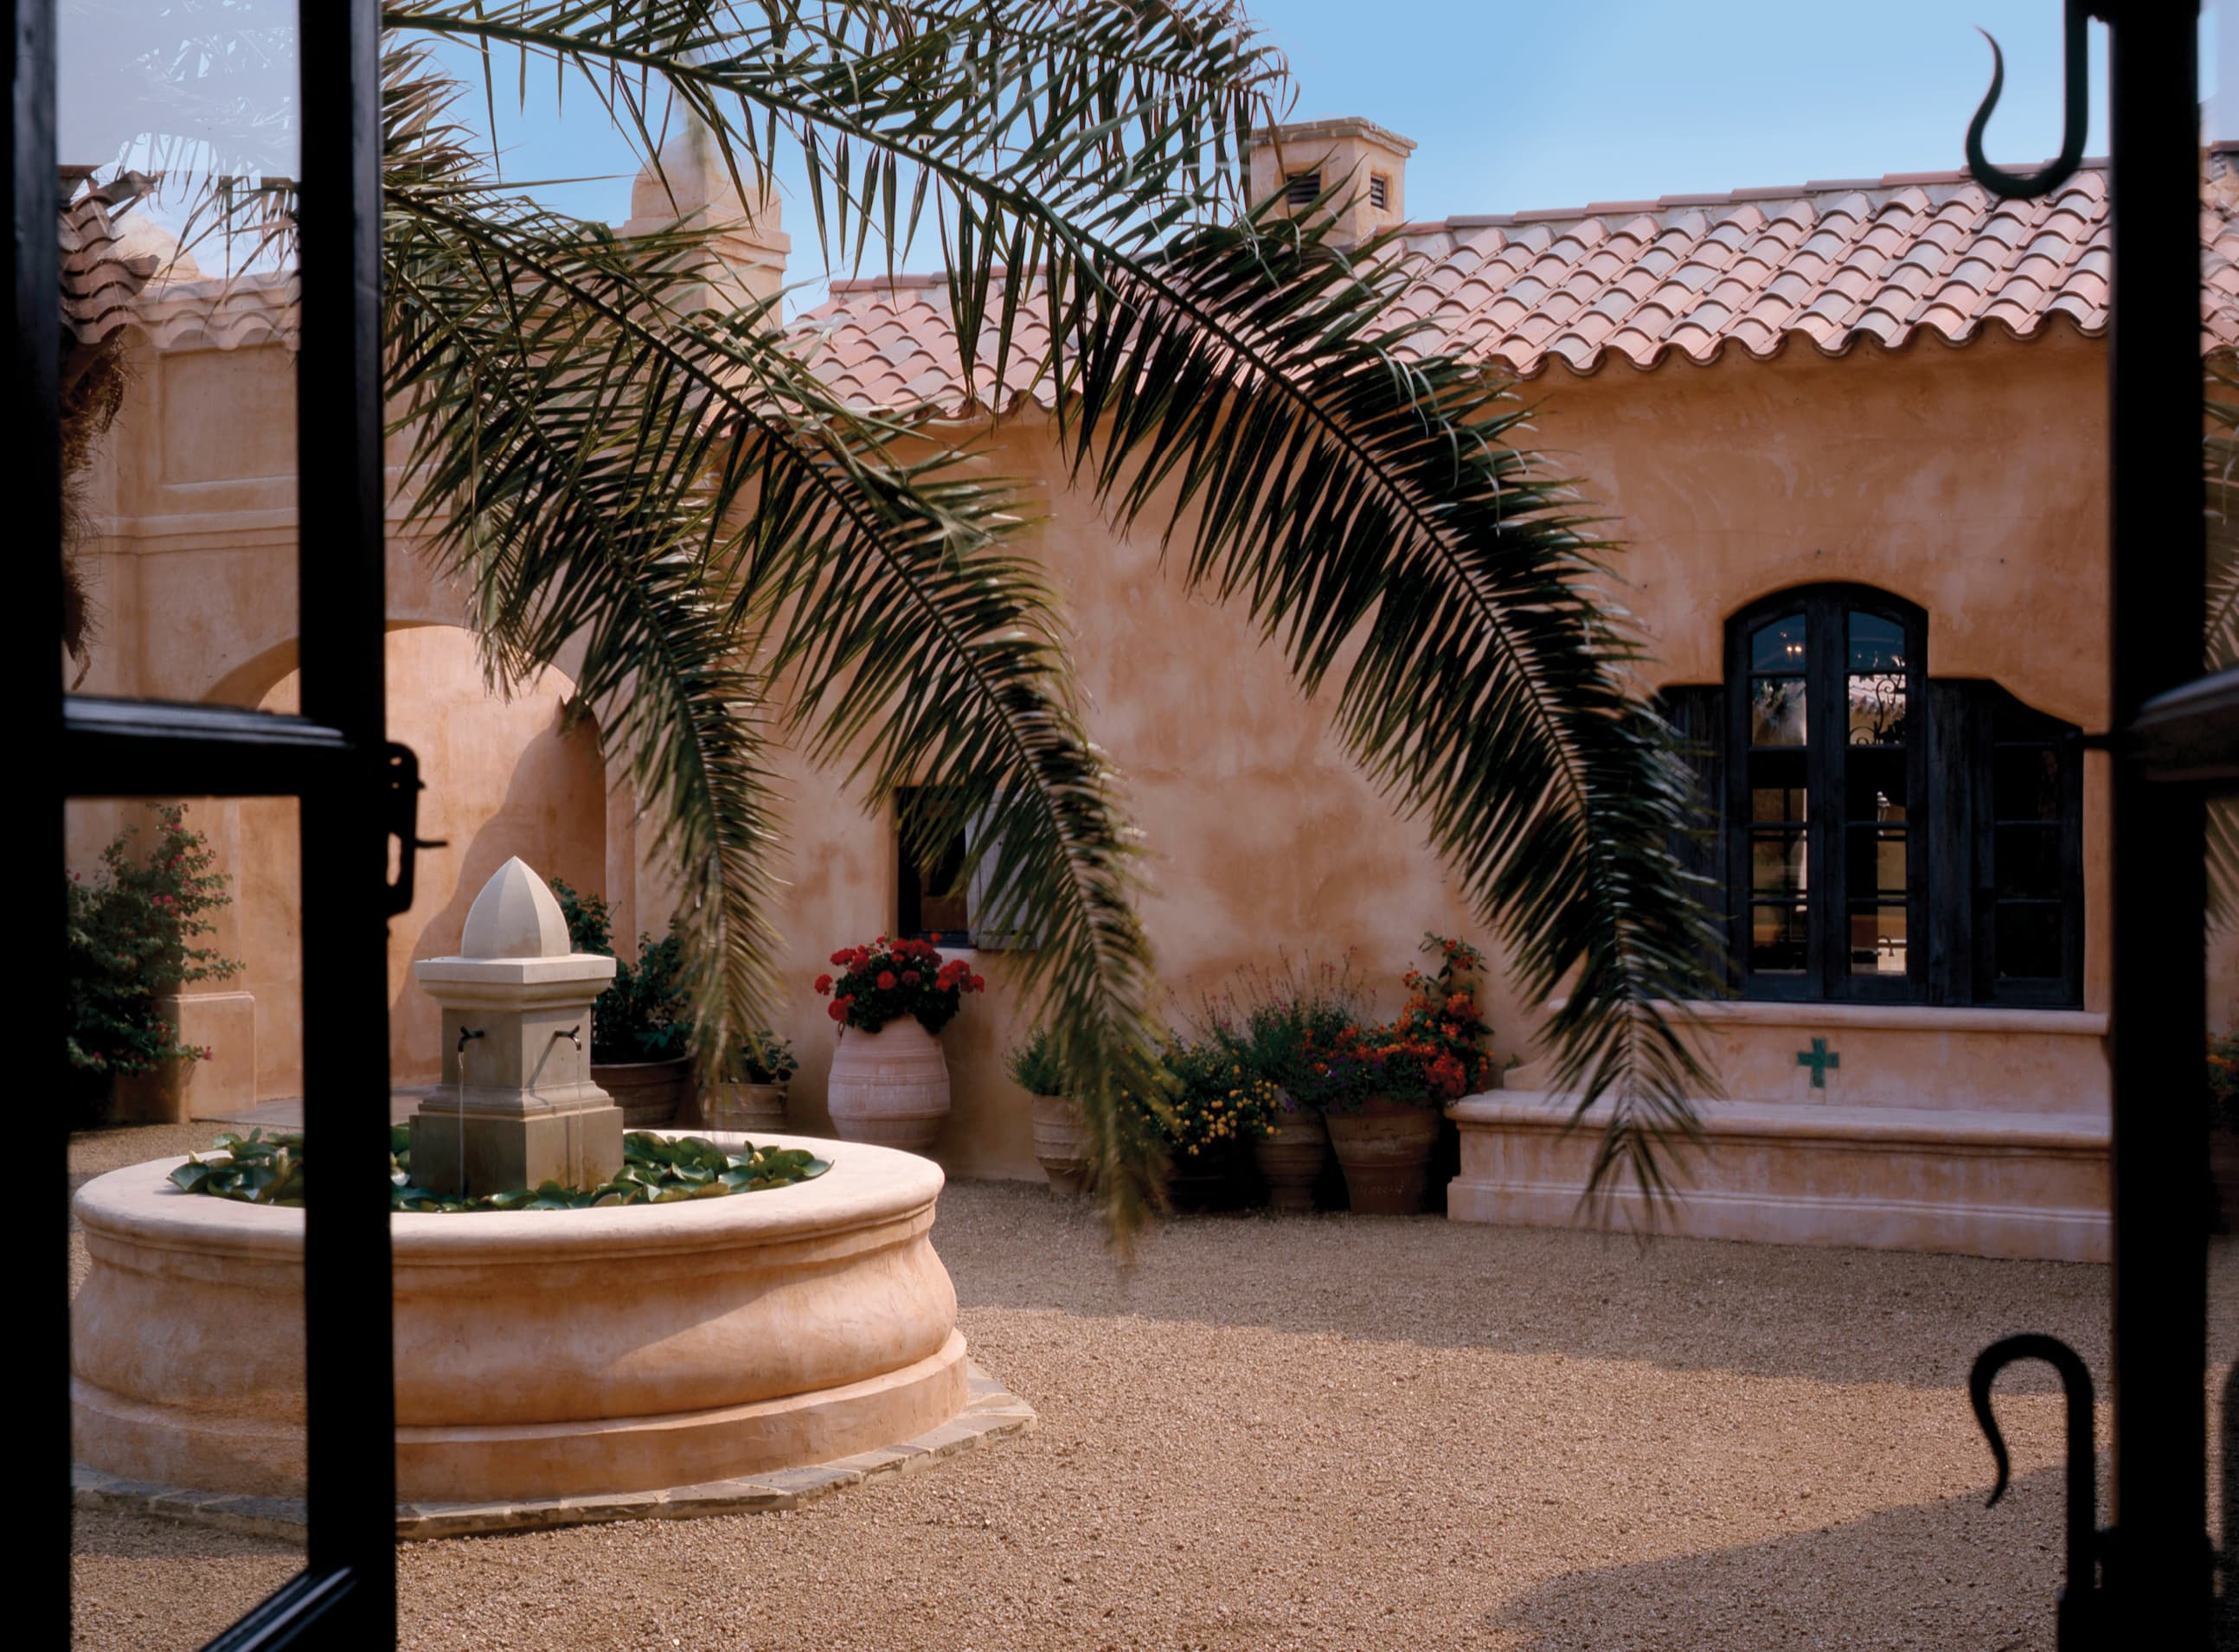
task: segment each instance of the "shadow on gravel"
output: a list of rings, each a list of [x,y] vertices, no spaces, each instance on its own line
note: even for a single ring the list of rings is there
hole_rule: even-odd
[[[1647,1362],[1664,1367],[1950,1389],[1963,1386],[1972,1358],[1989,1342],[2020,1328],[2048,1331],[2075,1345],[2105,1382],[2109,1275],[2102,1266],[1670,1238],[1648,1243],[1585,1231],[1518,1230],[1449,1223],[1440,1217],[1274,1217],[1264,1212],[1168,1219],[1145,1236],[1132,1269],[1117,1263],[1090,1208],[1029,1183],[958,1181],[943,1194],[934,1238],[965,1305],[1192,1322],[1499,1351]],[[2239,1242],[2216,1241],[2211,1258],[2210,1353],[2218,1364],[2239,1357]],[[2050,1392],[2050,1374],[2024,1366],[2001,1380],[2002,1390]]]
[[[1701,1652],[1712,1648],[1747,1648],[1755,1652],[1825,1646],[1828,1622],[1870,1621],[1876,1645],[1969,1649],[1974,1652],[2053,1652],[2055,1600],[2062,1582],[2062,1474],[2056,1468],[2017,1479],[2007,1498],[1990,1510],[1977,1494],[1880,1512],[1863,1519],[1760,1543],[1565,1575],[1524,1595],[1484,1623],[1515,1652],[1567,1652],[1607,1643],[1600,1626],[1620,1620],[1627,1652]]]

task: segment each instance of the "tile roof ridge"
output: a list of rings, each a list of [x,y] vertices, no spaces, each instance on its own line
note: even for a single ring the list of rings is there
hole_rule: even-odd
[[[1591,202],[1581,206],[1515,209],[1505,213],[1452,215],[1442,220],[1423,220],[1406,226],[1416,231],[1481,228],[1656,212],[1678,208],[1698,208],[1799,199],[1810,196],[1898,189],[1910,186],[1973,183],[1972,176],[1963,168],[1884,174],[1876,177],[1814,179],[1797,184],[1745,186],[1722,191],[1672,193],[1653,198]],[[2105,171],[2109,165],[2107,156],[2087,156],[2078,163],[2078,171]],[[2239,153],[2239,141],[2207,145],[2211,153]]]

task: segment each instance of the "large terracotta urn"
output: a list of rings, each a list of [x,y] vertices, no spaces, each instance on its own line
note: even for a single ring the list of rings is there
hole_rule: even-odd
[[[1267,1187],[1270,1208],[1288,1211],[1309,1211],[1313,1206],[1313,1191],[1329,1152],[1329,1134],[1320,1116],[1311,1110],[1293,1107],[1287,1100],[1272,1121],[1272,1134],[1253,1139],[1254,1158]]]
[[[1073,1197],[1085,1191],[1090,1154],[1086,1120],[1080,1103],[1067,1098],[1039,1096],[1033,1098],[1033,1137],[1036,1156],[1053,1191]]]
[[[1370,1097],[1353,1108],[1331,1111],[1326,1118],[1329,1138],[1345,1176],[1352,1211],[1362,1214],[1415,1214],[1423,1210],[1430,1158],[1438,1138],[1440,1114],[1435,1107],[1414,1105],[1390,1097]]]
[[[941,1045],[914,1016],[904,1016],[872,1032],[847,1026],[840,1030],[827,1082],[827,1108],[839,1137],[929,1155],[952,1105],[949,1078]]]
[[[592,1065],[589,1071],[592,1082],[608,1092],[623,1111],[625,1128],[632,1130],[660,1128],[678,1120],[692,1087],[692,1063],[689,1056],[659,1061]]]

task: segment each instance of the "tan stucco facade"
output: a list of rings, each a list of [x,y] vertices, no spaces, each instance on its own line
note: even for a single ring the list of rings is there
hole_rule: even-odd
[[[1824,357],[1808,350],[1573,378],[1558,368],[1522,391],[1539,407],[1535,435],[1628,547],[1618,594],[1653,639],[1652,686],[1718,680],[1724,619],[1765,593],[1806,582],[1851,581],[1895,593],[1927,610],[1931,674],[1993,679],[2027,703],[2096,733],[2106,727],[2104,343],[2056,328],[2041,338]],[[1146,841],[1144,919],[1179,1005],[1247,960],[1352,952],[1371,979],[1392,981],[1426,930],[1480,935],[1418,829],[1365,782],[1243,616],[1182,591],[1150,534],[1117,535],[1065,483],[1046,416],[1030,408],[980,438],[987,472],[1021,480],[1046,518],[1032,541],[1065,588],[1092,733],[1120,764]],[[284,707],[294,667],[292,410],[288,351],[269,342],[143,343],[130,401],[89,485],[90,563],[105,620],[86,690]],[[435,1010],[409,986],[411,962],[453,950],[471,895],[508,855],[617,900],[620,933],[658,926],[667,915],[661,868],[643,863],[629,792],[589,721],[565,720],[567,661],[504,702],[482,689],[458,593],[442,584],[401,530],[391,544],[389,680],[392,730],[422,755],[425,835],[448,840],[421,860],[419,903],[392,931],[393,1066],[401,1083],[433,1074]],[[787,773],[787,1013],[804,1064],[793,1091],[795,1128],[821,1129],[832,1032],[808,985],[830,950],[894,924],[894,834],[817,773]],[[219,802],[196,808],[239,885],[220,943],[250,966],[226,988],[256,1001],[253,1090],[266,1098],[297,1093],[292,886],[299,848],[289,805]],[[1003,956],[985,955],[990,986],[947,1037],[956,1095],[940,1157],[963,1175],[1034,1175],[1027,1102],[1000,1074],[1001,1052],[1024,1031]],[[1873,1060],[1977,1105],[2013,1071],[2000,1044],[1988,1029],[1957,1068],[1941,1035],[1879,1030]],[[2086,777],[2087,1017],[2106,1009],[2105,770],[2095,757]],[[1814,1022],[1802,1007],[1784,1021],[1718,1035],[1734,1071],[1785,1100],[1802,1077],[1784,1063]],[[2078,1021],[2062,1072],[2072,1105],[2104,1111],[2103,1040]],[[1532,1015],[1501,985],[1491,998],[1498,1052],[1528,1055]],[[88,864],[121,812],[90,803],[72,813],[72,859]],[[2235,959],[2221,950],[2213,1002],[2231,1000]]]

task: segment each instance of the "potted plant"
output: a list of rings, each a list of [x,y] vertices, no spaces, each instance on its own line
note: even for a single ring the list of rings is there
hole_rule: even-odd
[[[1276,1087],[1276,1102],[1266,1131],[1252,1138],[1252,1151],[1272,1209],[1309,1211],[1330,1152],[1329,1136],[1320,1109],[1315,1103],[1317,1053],[1332,1051],[1343,1030],[1359,1022],[1363,994],[1349,953],[1342,965],[1325,962],[1299,970],[1286,957],[1279,972],[1252,965],[1239,972],[1238,986],[1205,1004],[1205,1023],[1247,1073]]]
[[[919,1152],[930,1151],[950,1107],[949,1078],[938,1036],[959,1012],[964,993],[983,992],[986,983],[961,959],[944,960],[931,943],[917,940],[890,941],[882,935],[871,944],[840,949],[830,956],[836,974],[820,974],[814,990],[831,999],[827,1012],[837,1025],[838,1041],[827,1083],[827,1104],[834,1128],[842,1139],[875,1143]]]
[[[105,1114],[108,1123],[131,1124],[184,1121],[187,1077],[212,1051],[182,1042],[175,1005],[179,988],[189,983],[236,975],[244,965],[194,941],[215,930],[209,915],[230,904],[223,874],[213,871],[216,856],[203,838],[186,826],[183,805],[156,806],[157,837],[144,859],[131,853],[137,829],[128,826],[102,851],[103,869],[90,883],[75,871],[66,872],[66,1055],[74,1080],[73,1111],[86,1120]]]
[[[615,981],[593,1001],[590,1078],[622,1107],[626,1129],[647,1129],[673,1123],[684,1111],[692,1086],[690,1003],[681,980],[681,946],[673,929],[659,941],[642,934],[636,965],[618,956],[612,943],[612,906],[597,894],[581,894],[561,879],[550,880],[576,951],[618,957]]]
[[[1053,1191],[1075,1196],[1085,1191],[1091,1161],[1086,1121],[1079,1103],[1067,1096],[1066,1078],[1056,1052],[1055,1043],[1046,1027],[1037,1027],[1025,1044],[1009,1052],[1006,1064],[1012,1079],[1033,1098],[1033,1136],[1036,1156]]]
[[[1492,1065],[1480,1042],[1489,1030],[1478,1017],[1474,991],[1465,979],[1481,966],[1481,954],[1463,942],[1430,934],[1423,948],[1440,960],[1433,974],[1411,969],[1404,979],[1410,994],[1399,1015],[1389,1023],[1342,1028],[1329,1055],[1315,1061],[1313,1098],[1321,1104],[1353,1211],[1367,1214],[1412,1214],[1421,1211],[1444,1106],[1487,1082]]]
[[[1159,1098],[1126,1097],[1133,1103],[1133,1125],[1163,1150],[1167,1166],[1166,1193],[1178,1210],[1203,1211],[1233,1207],[1239,1201],[1239,1171],[1245,1149],[1270,1131],[1280,1105],[1276,1085],[1247,1071],[1233,1053],[1217,1040],[1187,1041],[1177,1038],[1167,1043],[1160,1059],[1165,1094]]]
[[[745,1132],[781,1131],[787,1125],[787,1086],[799,1065],[790,1043],[765,1028],[745,1034],[730,1058],[728,1076],[717,1083],[705,1123],[712,1129]]]

